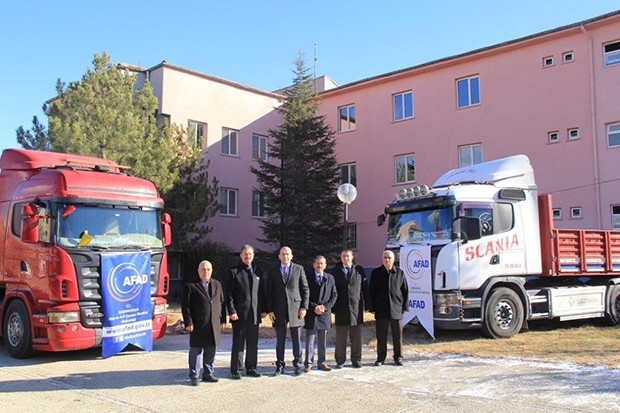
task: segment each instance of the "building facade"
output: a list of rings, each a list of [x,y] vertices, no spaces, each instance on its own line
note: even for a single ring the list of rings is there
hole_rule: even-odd
[[[378,266],[386,239],[385,228],[377,227],[376,218],[400,189],[423,184],[431,185],[442,174],[451,169],[520,153],[529,156],[535,171],[539,193],[552,193],[557,227],[620,229],[620,11],[599,17],[485,48],[335,87],[330,83],[321,94],[321,112],[336,132],[338,157],[344,182],[354,183],[358,197],[348,208],[349,238],[358,262],[364,266]],[[256,157],[263,156],[268,145],[268,129],[282,122],[274,108],[281,104],[282,96],[176,67],[164,62],[148,70],[138,71],[144,78],[148,77],[160,102],[160,114],[195,131],[196,140],[204,143],[211,164],[210,174],[220,180],[222,209],[211,221],[213,240],[224,242],[235,250],[248,241],[267,251],[274,248],[256,241],[260,236],[261,199],[255,190],[257,181],[248,169]]]

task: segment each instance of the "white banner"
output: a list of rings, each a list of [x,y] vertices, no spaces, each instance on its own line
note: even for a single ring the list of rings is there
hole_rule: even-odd
[[[432,287],[431,248],[429,245],[419,245],[415,244],[405,246],[400,249],[400,265],[404,272],[406,277],[409,289],[409,311],[403,317],[403,325],[408,323],[412,320],[416,319],[434,340],[433,304]]]

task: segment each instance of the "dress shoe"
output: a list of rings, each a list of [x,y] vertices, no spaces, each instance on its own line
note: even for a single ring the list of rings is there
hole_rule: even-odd
[[[283,373],[283,367],[277,367],[274,373],[274,376],[277,376]]]
[[[198,386],[199,382],[198,384],[198,379],[196,378],[191,378],[191,385],[194,386]]]
[[[355,362],[353,362],[352,365],[354,368],[361,368],[362,366],[361,362],[357,361]]]
[[[307,367],[306,365],[304,371],[307,373],[311,372],[312,368],[312,366],[308,365]]]
[[[402,359],[398,358],[394,360],[394,364],[397,366],[403,366],[403,364]]]
[[[322,371],[330,371],[333,369],[328,365],[324,364],[320,364],[322,365],[319,365],[318,369]]]
[[[294,369],[293,373],[295,374],[293,375],[297,375],[296,376],[300,374],[300,368],[297,366],[295,366]]]
[[[239,380],[241,379],[241,375],[237,372],[233,372],[235,373],[231,373],[231,375],[232,379]]]
[[[336,366],[336,369],[341,369],[343,368],[343,364],[338,363]]]
[[[247,369],[246,375],[252,377],[261,377],[261,373],[260,373],[255,369],[249,369],[248,371]]]
[[[376,366],[380,366],[384,364],[384,362],[380,360],[376,360],[374,364]]]
[[[202,377],[202,382],[209,382],[213,383],[218,382],[218,379],[212,375],[206,375]]]

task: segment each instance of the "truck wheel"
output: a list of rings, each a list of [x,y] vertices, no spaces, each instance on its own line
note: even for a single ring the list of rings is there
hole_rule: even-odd
[[[23,302],[19,300],[14,300],[9,305],[6,313],[4,325],[4,340],[11,356],[18,359],[28,358],[33,354],[31,337],[30,322],[27,310]]]
[[[609,287],[608,294],[608,303],[609,305],[608,310],[606,313],[606,319],[609,325],[614,326],[620,324],[620,285],[614,285]]]
[[[518,295],[512,290],[508,288],[498,288],[491,293],[484,311],[484,320],[482,330],[485,335],[491,338],[507,338],[517,334],[521,330],[524,320],[524,312],[522,303]]]

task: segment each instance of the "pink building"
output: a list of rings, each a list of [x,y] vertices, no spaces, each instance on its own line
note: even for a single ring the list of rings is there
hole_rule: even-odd
[[[620,228],[620,11],[603,16],[485,48],[335,87],[328,82],[323,85],[321,112],[337,132],[337,152],[344,180],[357,186],[358,197],[349,207],[350,237],[359,263],[365,266],[378,266],[386,238],[385,229],[376,226],[376,217],[400,189],[423,184],[431,185],[442,173],[450,169],[519,153],[528,154],[533,164],[540,193],[553,193],[556,226],[564,228]],[[205,141],[211,163],[210,173],[220,179],[223,206],[220,215],[209,222],[214,226],[213,239],[227,244],[236,249],[248,241],[260,248],[269,248],[255,240],[263,235],[260,229],[261,200],[254,191],[256,182],[249,170],[254,156],[261,156],[267,143],[268,128],[281,122],[274,109],[280,102],[281,96],[169,65],[165,63],[141,72],[148,75],[159,98],[161,114],[180,124],[192,124]]]

